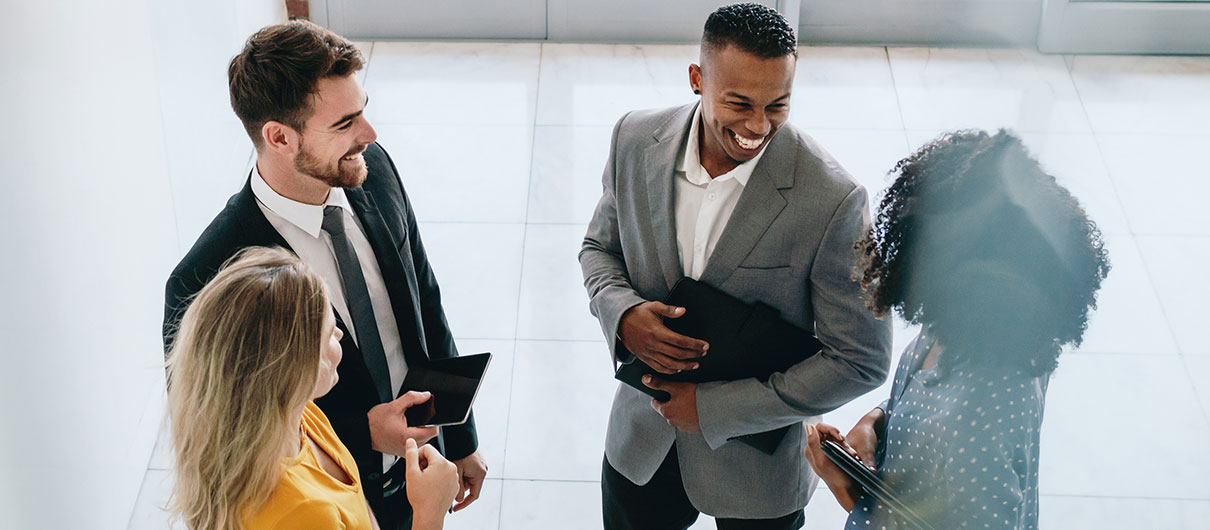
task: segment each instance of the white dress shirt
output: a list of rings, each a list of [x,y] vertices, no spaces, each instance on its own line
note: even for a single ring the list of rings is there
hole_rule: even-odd
[[[764,148],[753,159],[743,163],[725,174],[712,178],[701,164],[699,142],[701,131],[701,105],[695,111],[681,160],[674,174],[675,217],[678,251],[683,272],[687,276],[697,280],[701,276],[712,253],[733,212],[741,194],[757,164],[764,154]]]
[[[330,205],[338,206],[343,210],[345,232],[357,255],[371,300],[372,308],[388,366],[393,395],[397,396],[407,371],[400,335],[387,289],[373,250],[358,219],[351,208],[343,189],[333,187],[323,205],[314,205],[298,202],[280,195],[265,182],[255,166],[251,178],[251,187],[260,208],[268,220],[294,251],[324,282],[333,305],[356,342],[357,333],[347,305],[342,281],[330,237],[322,228],[324,208]],[[399,459],[395,455],[384,454],[383,465],[384,472]]]

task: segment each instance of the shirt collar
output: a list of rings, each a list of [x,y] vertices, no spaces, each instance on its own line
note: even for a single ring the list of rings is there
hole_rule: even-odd
[[[700,144],[699,137],[701,133],[701,104],[697,104],[692,118],[690,130],[683,150],[684,154],[676,170],[685,173],[687,180],[698,186],[705,186],[712,180],[706,170],[702,167],[700,157]],[[713,179],[720,181],[734,178],[741,186],[745,187],[766,149],[762,148],[755,158],[739,165],[732,170]],[[767,139],[764,146],[767,147],[769,141]]]
[[[258,168],[254,164],[251,177],[251,188],[257,200],[271,211],[312,236],[318,238],[322,230],[324,208],[331,205],[338,206],[352,212],[350,205],[343,188],[333,187],[323,205],[313,205],[295,201],[281,195],[270,187],[259,172]]]

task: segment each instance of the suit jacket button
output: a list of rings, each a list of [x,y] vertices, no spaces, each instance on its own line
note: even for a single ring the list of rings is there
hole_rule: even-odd
[[[370,480],[376,480],[380,478],[381,477],[381,473],[372,473],[368,475],[367,474],[367,479]]]

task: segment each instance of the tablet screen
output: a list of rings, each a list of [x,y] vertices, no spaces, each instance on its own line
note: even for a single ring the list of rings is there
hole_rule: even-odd
[[[428,402],[410,407],[405,412],[409,426],[440,426],[460,424],[466,421],[488,365],[491,357],[490,353],[476,354],[435,360],[422,367],[410,368],[403,386],[404,390],[427,391],[433,395]]]

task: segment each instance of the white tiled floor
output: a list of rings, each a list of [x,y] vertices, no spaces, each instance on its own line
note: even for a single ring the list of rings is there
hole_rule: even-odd
[[[1197,264],[1210,263],[1210,217],[1201,200],[1210,189],[1210,165],[1201,162],[1210,139],[1210,58],[1158,57],[1061,57],[1016,50],[853,47],[801,49],[791,120],[818,140],[876,196],[894,162],[943,130],[962,127],[1015,128],[1047,168],[1073,191],[1105,232],[1114,265],[1082,348],[1062,358],[1048,397],[1042,455],[1042,523],[1049,529],[1203,528],[1210,515],[1210,343],[1200,340],[1209,290]],[[367,113],[402,172],[443,290],[445,306],[462,351],[497,353],[477,409],[482,447],[492,469],[481,501],[449,519],[449,529],[600,529],[599,470],[605,423],[614,388],[605,343],[588,309],[575,255],[598,195],[611,127],[625,111],[690,102],[686,65],[696,57],[696,46],[360,42],[371,57],[365,80],[372,101]],[[162,433],[129,527],[134,530],[167,528],[163,507],[171,484],[171,452]],[[808,508],[808,528],[841,528],[845,515],[824,489]],[[827,421],[845,427],[886,396],[885,386],[828,415]],[[900,324],[896,336],[896,355],[914,334]],[[705,516],[694,528],[714,527]]]

